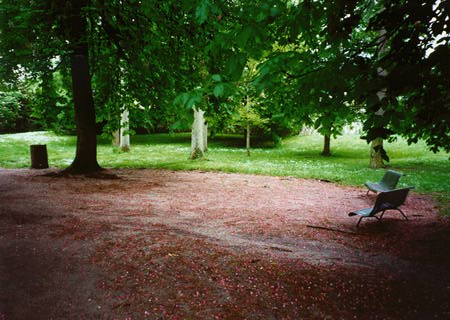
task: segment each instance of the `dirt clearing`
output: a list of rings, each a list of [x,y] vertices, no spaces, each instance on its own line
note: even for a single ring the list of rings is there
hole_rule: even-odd
[[[449,319],[450,313],[450,229],[448,221],[439,217],[433,199],[412,192],[403,208],[410,221],[406,221],[395,211],[385,213],[382,223],[367,218],[356,228],[357,217],[347,217],[349,211],[371,206],[376,195],[366,196],[364,188],[345,187],[326,182],[293,178],[217,173],[152,170],[110,170],[120,179],[97,179],[85,177],[63,177],[41,176],[52,170],[0,170],[0,320],[35,319]]]

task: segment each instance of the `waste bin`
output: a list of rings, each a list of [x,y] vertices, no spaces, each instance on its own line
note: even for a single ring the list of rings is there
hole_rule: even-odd
[[[48,164],[48,158],[46,145],[30,145],[31,163],[31,168],[36,169],[44,169],[49,167]]]

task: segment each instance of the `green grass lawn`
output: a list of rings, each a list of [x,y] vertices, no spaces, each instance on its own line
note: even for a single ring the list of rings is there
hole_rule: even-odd
[[[273,148],[253,148],[250,158],[246,155],[242,137],[231,135],[221,135],[209,141],[209,151],[206,159],[193,161],[188,159],[190,151],[190,134],[171,134],[138,135],[131,138],[131,152],[121,152],[111,146],[109,142],[99,140],[98,159],[101,166],[108,168],[162,168],[178,170],[208,170],[320,179],[327,180],[346,185],[362,186],[365,181],[379,181],[385,169],[373,170],[368,168],[369,150],[367,143],[355,135],[342,136],[332,140],[332,157],[321,157],[322,137],[318,135],[292,137],[284,140],[280,146]],[[447,213],[450,202],[450,167],[449,154],[445,153],[432,154],[423,143],[410,146],[400,139],[393,143],[386,143],[385,147],[391,159],[388,167],[406,174],[401,180],[400,186],[416,186],[415,192],[429,193],[439,198]],[[70,164],[75,154],[75,136],[59,136],[46,132],[24,133],[0,135],[0,168],[25,168],[30,166],[29,144],[47,144],[50,167],[64,168]]]

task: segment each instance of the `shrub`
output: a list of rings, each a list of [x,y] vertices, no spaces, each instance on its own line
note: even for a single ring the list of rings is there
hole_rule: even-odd
[[[0,91],[0,133],[9,133],[29,131],[38,129],[38,127],[34,120],[30,117],[31,109],[28,97],[24,94],[18,91],[4,92]]]

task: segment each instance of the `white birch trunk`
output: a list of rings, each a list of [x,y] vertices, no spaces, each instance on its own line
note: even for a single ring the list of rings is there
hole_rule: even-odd
[[[120,126],[121,124],[120,133],[120,147],[122,151],[129,151],[130,149],[130,137],[128,133],[129,129],[129,113],[128,109],[124,109],[121,115],[121,119]]]
[[[204,156],[205,149],[204,142],[204,111],[198,109],[194,109],[194,120],[192,125],[191,144],[191,159],[195,159],[200,158]]]
[[[381,168],[385,167],[381,152],[376,150],[377,147],[383,147],[383,140],[380,136],[371,141],[370,154],[370,159],[369,168]],[[379,32],[381,37],[380,41],[380,45],[379,58],[385,50],[386,40],[385,35],[387,31],[383,29]],[[377,92],[377,97],[380,102],[385,98],[386,94],[386,90],[385,88]],[[387,72],[381,68],[377,70],[380,77],[384,77],[387,76]],[[380,109],[375,112],[375,116],[383,116],[384,111],[380,106]]]

